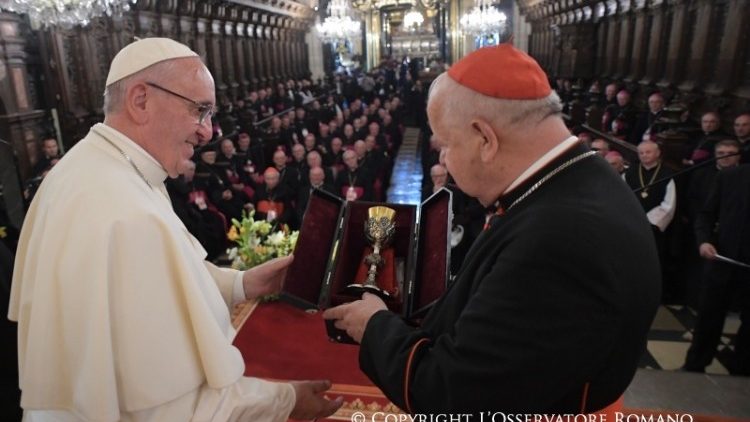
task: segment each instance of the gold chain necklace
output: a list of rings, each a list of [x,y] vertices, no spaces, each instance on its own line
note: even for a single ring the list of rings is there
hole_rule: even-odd
[[[641,164],[639,164],[639,172],[640,186],[642,190],[640,195],[644,199],[648,197],[647,186],[650,186],[655,180],[660,170],[661,166],[661,162],[659,162],[654,173],[648,183],[649,184],[644,184],[644,180],[643,171],[644,166]]]
[[[563,170],[583,159],[596,155],[597,151],[589,151],[570,159],[548,173],[541,179],[533,185],[523,194],[518,198],[506,209],[503,211],[507,212],[530,195],[542,185],[551,178]]]

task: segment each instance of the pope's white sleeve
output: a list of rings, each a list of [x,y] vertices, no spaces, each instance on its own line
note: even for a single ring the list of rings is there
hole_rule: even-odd
[[[133,412],[122,412],[120,422],[152,422],[175,421],[208,422],[244,421],[263,422],[282,422],[287,420],[296,400],[296,393],[290,384],[266,381],[257,378],[241,377],[238,381],[227,387],[220,389],[211,388],[204,384],[197,389],[164,404],[151,408]],[[80,417],[69,411],[27,411],[25,415],[29,422],[51,422],[82,421]]]
[[[229,268],[221,268],[208,261],[204,261],[205,266],[211,275],[220,291],[223,298],[229,307],[234,303],[246,300],[242,283],[243,272]]]
[[[197,422],[255,421],[260,422],[286,422],[296,401],[295,391],[290,384],[266,381],[256,378],[243,377],[232,385],[220,390],[204,387],[200,395],[192,421]]]

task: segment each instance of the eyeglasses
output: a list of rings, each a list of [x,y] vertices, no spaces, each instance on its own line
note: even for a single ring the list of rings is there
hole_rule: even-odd
[[[211,117],[215,112],[215,108],[213,104],[207,103],[200,103],[182,95],[172,91],[159,85],[155,83],[149,82],[145,82],[145,84],[182,99],[194,105],[199,113],[198,122],[199,125],[203,125],[206,119]]]

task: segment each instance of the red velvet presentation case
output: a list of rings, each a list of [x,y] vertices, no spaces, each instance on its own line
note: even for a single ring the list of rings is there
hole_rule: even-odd
[[[395,277],[398,284],[398,293],[385,301],[389,309],[416,323],[446,290],[449,275],[451,222],[452,218],[452,192],[442,188],[423,202],[420,206],[401,204],[388,204],[358,201],[349,202],[322,190],[313,190],[302,223],[294,254],[295,258],[288,271],[281,299],[301,309],[312,312],[352,301],[360,298],[344,291],[347,285],[361,282],[364,256],[370,251],[364,232],[369,207],[386,206],[395,210],[395,233],[388,249],[381,254],[388,260],[392,258],[394,262],[387,262],[378,273],[378,281]],[[352,340],[328,321],[327,332],[330,338],[336,341],[348,343]],[[383,274],[389,270],[394,275]]]

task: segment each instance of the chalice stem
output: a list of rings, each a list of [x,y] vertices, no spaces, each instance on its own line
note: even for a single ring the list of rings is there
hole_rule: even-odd
[[[377,270],[378,264],[374,263],[369,266],[368,275],[366,280],[365,285],[372,286],[377,286],[376,280],[377,274]],[[376,242],[373,246],[373,256],[380,256],[380,242]]]

